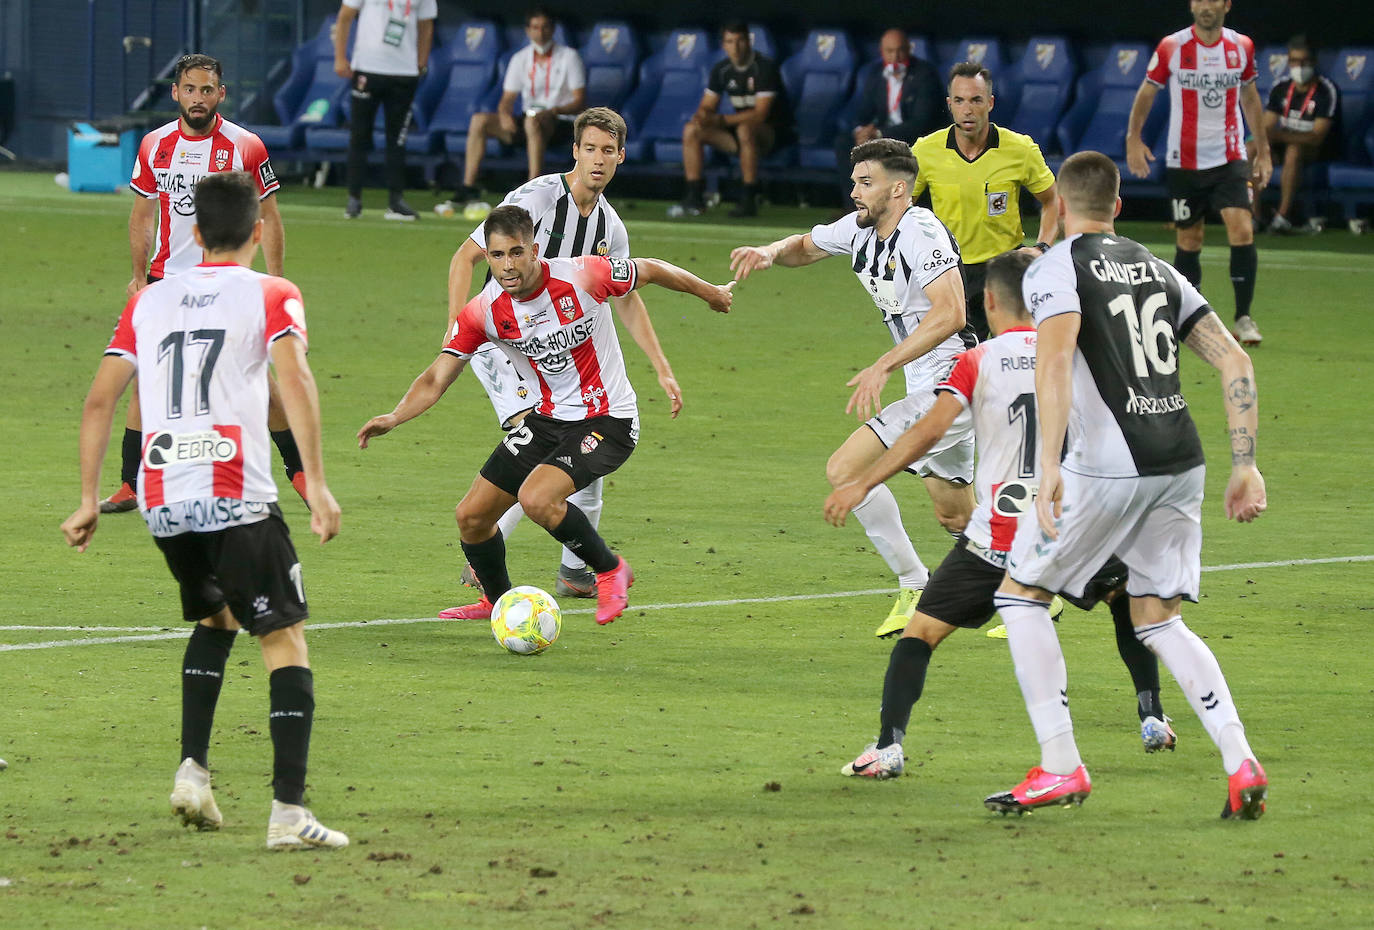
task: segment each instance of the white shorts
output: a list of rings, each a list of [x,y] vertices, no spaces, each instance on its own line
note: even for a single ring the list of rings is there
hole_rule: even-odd
[[[484,343],[471,358],[469,366],[487,393],[503,430],[510,430],[516,417],[532,409],[538,400],[536,387],[522,378],[506,354],[491,343]]]
[[[1115,554],[1128,568],[1127,594],[1197,601],[1200,577],[1201,520],[1205,467],[1200,465],[1180,475],[1130,478],[1095,478],[1064,470],[1063,512],[1057,523],[1060,537],[1053,541],[1044,534],[1033,511],[1021,519],[1008,562],[1008,577],[1021,584],[1079,597],[1107,558]]]
[[[974,434],[970,417],[961,416],[928,453],[908,467],[906,471],[924,477],[936,477],[962,484],[971,484],[974,476]],[[875,416],[865,423],[888,449],[933,406],[936,397],[933,391],[911,394],[885,407]]]

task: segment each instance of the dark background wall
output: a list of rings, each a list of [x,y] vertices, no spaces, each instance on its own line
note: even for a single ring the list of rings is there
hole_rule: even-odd
[[[66,130],[75,118],[118,116],[153,76],[191,44],[188,36],[200,36],[201,49],[238,64],[226,73],[235,107],[272,87],[264,77],[298,36],[313,33],[322,17],[339,9],[331,0],[0,0],[0,78],[13,80],[17,111],[5,144],[23,159],[60,162],[65,158]],[[1013,41],[1037,34],[1060,33],[1079,43],[1102,43],[1120,39],[1153,40],[1190,22],[1186,0],[1053,0],[1036,3],[1023,0],[931,0],[921,3],[894,3],[871,0],[754,0],[737,6],[705,5],[698,0],[604,0],[592,3],[551,0],[545,5],[578,29],[600,18],[624,18],[648,34],[682,25],[716,26],[734,15],[770,25],[778,35],[798,35],[815,26],[841,27],[866,40],[887,25],[900,25],[935,40],[990,33]],[[1323,46],[1374,45],[1374,5],[1371,0],[1237,1],[1227,23],[1253,36],[1258,45],[1281,41],[1301,27]],[[495,0],[467,3],[439,0],[441,22],[456,22],[475,15],[518,24],[527,5]],[[125,35],[149,36],[152,46],[125,48]]]

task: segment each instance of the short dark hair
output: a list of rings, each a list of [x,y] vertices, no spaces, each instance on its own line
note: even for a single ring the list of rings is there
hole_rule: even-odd
[[[210,172],[196,184],[194,191],[195,223],[199,229],[205,251],[234,251],[246,244],[251,238],[254,226],[259,217],[259,189],[252,176],[242,171]]]
[[[982,77],[987,85],[989,95],[993,95],[993,82],[990,71],[980,63],[965,61],[955,64],[951,69],[946,84],[947,88],[952,85],[953,80],[958,77]]]
[[[1120,173],[1115,163],[1104,154],[1093,151],[1083,151],[1070,156],[1061,167],[1056,181],[1059,193],[1076,213],[1092,219],[1111,221],[1115,214],[1115,205],[1119,195]]]
[[[1305,33],[1299,33],[1289,38],[1286,48],[1290,51],[1300,49],[1307,52],[1311,58],[1313,58],[1315,64],[1316,52],[1316,48]]]
[[[534,238],[534,224],[530,213],[522,207],[506,203],[493,209],[483,224],[484,239],[489,243],[493,235],[498,234],[505,235],[527,243],[532,243]]]
[[[600,129],[615,137],[618,149],[624,149],[627,137],[627,128],[624,119],[615,111],[608,107],[592,107],[580,112],[573,124],[574,143],[580,144],[584,130],[589,126]]]
[[[888,174],[907,175],[913,183],[919,171],[919,163],[908,145],[900,140],[891,138],[878,138],[853,147],[850,153],[851,166],[867,161],[878,162]]]
[[[1022,292],[1022,279],[1035,257],[1028,252],[1019,250],[1012,250],[998,255],[987,262],[985,272],[985,287],[994,291],[997,296],[999,305],[1016,317],[1029,317],[1029,312],[1025,305]]]
[[[215,75],[217,82],[222,83],[222,67],[220,62],[216,59],[207,55],[197,53],[184,55],[176,62],[174,74],[174,82],[179,84],[184,73],[192,69],[203,69],[211,72]]]
[[[722,36],[726,34],[744,35],[749,38],[752,44],[751,30],[748,25],[742,20],[732,20],[725,22],[721,29]]]
[[[556,24],[556,19],[547,7],[541,5],[531,8],[526,14],[524,20],[525,26],[528,26],[531,21],[536,18],[545,18],[552,24]]]

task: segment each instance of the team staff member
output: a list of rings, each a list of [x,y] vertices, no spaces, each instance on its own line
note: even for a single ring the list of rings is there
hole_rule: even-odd
[[[1024,237],[1019,205],[1019,188],[1026,187],[1041,204],[1041,220],[1034,248],[1043,253],[1056,239],[1059,221],[1054,178],[1037,144],[1030,137],[998,126],[989,119],[995,100],[990,72],[976,63],[963,62],[954,66],[949,77],[947,104],[954,121],[951,127],[921,138],[911,147],[920,167],[912,198],[929,188],[933,212],[951,229],[964,263],[968,322],[981,341],[990,335],[983,307],[985,265],[992,257],[1020,246]]]
[[[1195,24],[1161,39],[1133,103],[1126,134],[1127,167],[1135,177],[1146,177],[1154,157],[1140,135],[1158,90],[1167,86],[1171,103],[1165,174],[1176,233],[1175,266],[1194,287],[1200,287],[1205,214],[1210,210],[1219,210],[1230,246],[1230,273],[1235,299],[1234,335],[1243,345],[1258,346],[1263,338],[1250,313],[1258,267],[1253,235],[1250,182],[1260,191],[1268,184],[1273,164],[1256,81],[1254,45],[1250,38],[1223,26],[1231,0],[1189,0]],[[1241,115],[1254,136],[1256,155],[1252,166],[1248,162]]]
[[[149,284],[190,270],[202,261],[203,251],[191,232],[196,221],[193,189],[209,173],[240,169],[251,175],[258,187],[263,228],[263,251],[268,274],[280,277],[284,272],[284,230],[276,199],[279,185],[260,137],[222,117],[217,111],[226,94],[220,61],[201,53],[183,56],[176,64],[172,96],[178,107],[179,118],[148,133],[141,142],[129,186],[136,195],[128,222],[132,277],[125,291],[130,298]],[[121,451],[121,487],[100,504],[102,514],[128,512],[137,508],[136,483],[142,451],[142,422],[136,389],[129,405]],[[306,498],[306,481],[300,456],[274,388],[268,406],[270,427],[290,481],[302,498]]]

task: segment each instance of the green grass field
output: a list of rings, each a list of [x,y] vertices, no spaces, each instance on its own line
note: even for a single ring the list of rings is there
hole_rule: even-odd
[[[1260,455],[1271,510],[1253,526],[1225,523],[1219,498],[1227,469],[1213,469],[1205,511],[1203,600],[1185,615],[1218,655],[1271,784],[1268,814],[1256,824],[1218,821],[1226,784],[1217,753],[1171,679],[1163,697],[1181,739],[1176,754],[1142,754],[1129,679],[1116,656],[1108,615],[1070,610],[1059,627],[1069,664],[1078,740],[1096,784],[1087,805],[1015,819],[988,814],[980,799],[1015,782],[1039,756],[1003,642],[964,632],[940,648],[906,742],[909,777],[873,785],[837,773],[873,737],[889,644],[870,635],[889,603],[890,576],[856,524],[833,530],[821,518],[826,457],[856,425],[843,414],[847,378],[886,349],[885,333],[843,262],[766,273],[740,287],[734,313],[720,318],[689,298],[651,289],[644,294],[687,401],[674,422],[645,359],[626,345],[643,412],[640,449],[610,483],[602,531],[637,569],[630,611],[599,629],[583,602],[567,602],[561,641],[532,660],[502,653],[484,623],[431,623],[435,610],[466,600],[452,509],[500,434],[476,380],[465,375],[435,409],[360,453],[352,436],[368,416],[389,410],[441,342],[447,261],[468,225],[427,215],[414,226],[343,220],[341,191],[284,190],[288,274],[303,289],[324,413],[327,473],[344,510],[343,535],[318,547],[299,499],[281,482],[309,588],[317,702],[308,804],[354,843],[337,853],[268,853],[263,844],[271,788],[266,676],[251,640],[236,645],[210,754],[226,828],[214,835],[185,832],[166,807],[177,758],[182,624],[172,581],[137,515],[108,516],[84,556],[64,548],[57,526],[78,503],[76,441],[81,402],[124,298],[128,197],[67,194],[46,176],[0,173],[5,263],[0,271],[0,422],[4,528],[0,540],[0,813],[0,923],[7,927],[864,927],[1374,927],[1374,821],[1365,792],[1374,762],[1374,692],[1369,651],[1373,543],[1363,488],[1374,451],[1368,398],[1374,241],[1338,233],[1260,243]],[[636,249],[724,281],[732,245],[765,242],[827,217],[771,207],[757,223],[726,225],[722,211],[681,224],[664,223],[662,202],[618,203]],[[1183,377],[1211,459],[1226,461],[1220,389],[1210,369],[1186,355]],[[527,523],[509,546],[515,582],[552,587],[557,547]],[[916,547],[932,567],[949,548],[916,481],[895,484]],[[1204,258],[1204,288],[1229,320],[1225,240],[1213,229]],[[1171,233],[1158,224],[1127,224],[1123,230],[1172,257]],[[105,469],[110,489],[117,473],[117,436]]]

